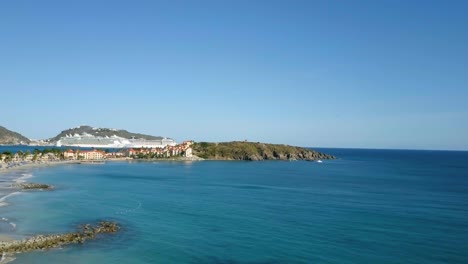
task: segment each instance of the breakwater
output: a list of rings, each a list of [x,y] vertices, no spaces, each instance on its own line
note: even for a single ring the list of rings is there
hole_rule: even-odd
[[[78,231],[64,234],[44,235],[38,235],[26,239],[3,242],[0,242],[0,254],[2,255],[6,254],[28,252],[38,250],[44,250],[70,244],[81,244],[91,239],[95,239],[98,234],[113,233],[117,232],[120,228],[117,223],[113,222],[103,221],[92,227],[89,223],[85,225]]]

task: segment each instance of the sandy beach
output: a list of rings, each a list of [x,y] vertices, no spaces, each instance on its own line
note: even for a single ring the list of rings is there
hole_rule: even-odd
[[[37,167],[42,167],[58,165],[65,164],[76,164],[81,162],[74,160],[67,161],[67,160],[59,161],[46,161],[32,162],[28,161],[16,162],[11,162],[7,164],[5,163],[0,164],[3,167],[0,167],[0,173],[5,172],[12,171],[20,169],[25,169]]]

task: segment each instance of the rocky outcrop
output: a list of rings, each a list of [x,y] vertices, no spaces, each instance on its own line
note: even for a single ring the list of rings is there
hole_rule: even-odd
[[[52,187],[54,186],[45,184],[37,183],[16,183],[12,185],[12,187],[21,189],[26,190],[50,190],[54,188]]]
[[[28,252],[37,250],[41,250],[59,247],[60,246],[71,244],[83,243],[91,239],[95,239],[98,234],[111,233],[117,232],[120,228],[116,223],[112,222],[103,221],[94,226],[88,224],[84,225],[80,231],[65,234],[47,235],[46,236],[40,235],[29,238],[28,239],[4,242],[0,242],[0,255],[6,254]]]

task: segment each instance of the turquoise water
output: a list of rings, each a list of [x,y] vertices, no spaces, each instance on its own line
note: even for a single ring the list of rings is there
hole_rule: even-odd
[[[218,161],[188,162],[111,162],[101,165],[68,165],[30,170],[34,177],[29,181],[55,184],[57,189],[51,192],[32,192],[8,197],[9,206],[0,208],[0,216],[16,223],[15,235],[68,232],[80,224],[106,219],[118,221],[123,227],[122,232],[82,245],[78,245],[42,252],[20,254],[14,263],[292,263],[468,263],[468,152],[361,150],[330,149],[322,151],[339,156],[338,160],[321,163],[305,162],[226,162]]]

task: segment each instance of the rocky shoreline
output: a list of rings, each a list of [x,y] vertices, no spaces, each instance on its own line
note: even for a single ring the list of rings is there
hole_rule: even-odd
[[[255,154],[243,157],[242,160],[258,161],[263,160],[286,160],[293,161],[297,160],[312,161],[322,160],[328,159],[336,159],[336,157],[327,154],[309,151],[303,151],[305,152],[293,153],[277,153],[275,152]]]
[[[70,233],[50,235],[38,235],[27,239],[4,242],[0,242],[0,255],[4,258],[14,253],[21,253],[39,250],[44,250],[70,244],[81,244],[89,240],[95,239],[98,234],[115,233],[120,230],[120,226],[116,222],[103,221],[92,227],[89,223],[85,225],[79,231]]]

